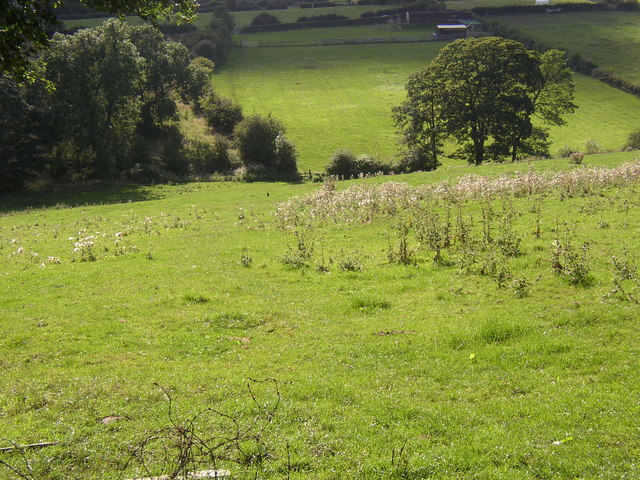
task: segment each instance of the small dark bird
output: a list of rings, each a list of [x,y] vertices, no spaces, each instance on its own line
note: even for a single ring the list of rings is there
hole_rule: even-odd
[[[269,192],[267,192],[266,195],[268,198],[270,196]]]

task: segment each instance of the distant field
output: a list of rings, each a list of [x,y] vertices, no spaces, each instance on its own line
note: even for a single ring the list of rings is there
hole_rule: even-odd
[[[304,169],[321,170],[334,150],[346,148],[356,152],[390,157],[398,153],[397,139],[391,117],[391,108],[403,100],[405,83],[408,75],[426,67],[443,43],[434,43],[280,48],[257,48],[235,49],[229,60],[214,77],[214,86],[223,94],[231,97],[242,104],[246,113],[272,114],[284,122],[301,155],[300,167]],[[637,127],[640,114],[640,100],[582,75],[576,75],[578,111],[567,118],[568,125],[552,129],[552,153],[565,144],[580,149],[588,139],[594,139],[604,149],[620,149],[630,131]]]
[[[600,12],[596,13],[564,13],[560,15],[530,15],[496,16],[491,19],[521,31],[530,37],[543,42],[547,45],[562,49],[590,60],[600,68],[610,69],[621,77],[636,84],[640,84],[640,12]]]
[[[490,6],[494,7],[512,5],[534,5],[534,0],[449,0],[445,2],[447,9],[458,10],[469,10],[473,8]],[[559,0],[555,3],[594,3],[592,2],[586,2],[583,0]]]
[[[362,13],[369,12],[374,12],[379,10],[396,8],[401,5],[356,5],[316,8],[306,8],[292,7],[282,10],[269,10],[268,13],[274,15],[283,23],[288,23],[295,22],[300,16],[313,16],[331,14],[336,14],[345,16],[349,18],[358,18]],[[261,11],[245,11],[241,12],[232,12],[237,26],[242,27],[250,24],[253,19]],[[201,17],[205,18],[208,14],[202,14]]]
[[[414,37],[430,37],[433,33],[433,25],[415,25],[405,26],[400,29],[385,24],[377,25],[342,27],[318,28],[277,32],[253,33],[245,33],[234,35],[234,41],[239,41],[249,45],[256,45],[260,43],[279,42],[299,42],[320,43],[326,39],[374,38],[381,38],[397,37],[401,38]]]

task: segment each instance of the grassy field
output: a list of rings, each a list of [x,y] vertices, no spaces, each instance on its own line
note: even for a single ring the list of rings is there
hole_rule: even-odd
[[[396,27],[385,25],[370,25],[364,26],[320,28],[301,30],[294,30],[278,32],[252,33],[243,33],[234,35],[234,39],[248,46],[257,46],[261,43],[269,43],[321,43],[327,39],[342,39],[365,38],[373,39],[394,37],[395,38],[431,38],[433,31],[433,25],[415,25],[405,26],[400,29]]]
[[[600,12],[596,13],[564,13],[560,15],[534,15],[496,16],[491,19],[521,31],[528,36],[555,48],[566,50],[571,54],[578,54],[594,63],[600,68],[611,70],[622,78],[640,85],[640,12]]]
[[[336,14],[352,18],[359,18],[362,13],[369,12],[374,12],[379,10],[396,8],[401,5],[353,5],[332,7],[312,8],[301,8],[293,6],[284,10],[269,10],[268,13],[274,15],[279,19],[281,23],[294,23],[299,17],[306,16],[312,16],[332,14]],[[261,12],[253,11],[247,11],[245,12],[233,12],[234,18],[238,27],[242,27],[250,24],[254,17]]]
[[[477,7],[485,7],[489,6],[493,7],[515,5],[530,5],[533,3],[528,0],[449,0],[445,1],[447,9],[458,10],[470,10]],[[571,0],[565,1],[563,0],[562,3],[583,3],[584,0]]]
[[[213,449],[217,467],[229,468],[237,479],[431,478],[435,479],[634,478],[640,474],[637,432],[639,375],[637,305],[621,295],[609,296],[615,272],[610,255],[637,264],[639,183],[590,189],[583,195],[570,183],[538,194],[474,199],[413,201],[402,217],[371,206],[334,215],[327,203],[318,204],[316,213],[334,217],[329,223],[314,221],[302,210],[280,223],[273,215],[278,202],[320,190],[318,184],[191,184],[3,199],[0,221],[0,329],[0,432],[17,445],[56,440],[60,444],[26,451],[30,473],[18,452],[0,452],[0,461],[32,479],[112,479],[160,473],[164,449],[173,461],[181,432],[194,432],[210,446],[226,440],[228,448]],[[409,229],[407,251],[418,263],[397,264],[402,235],[397,222],[416,212],[443,221],[449,208],[455,240],[436,264],[429,246],[419,247],[413,227]],[[552,242],[567,232],[576,252],[588,241],[586,281],[577,285],[552,273]],[[437,172],[392,178],[417,187],[471,173],[492,176],[532,168],[524,163],[495,166],[443,168]],[[635,158],[633,153],[585,157],[588,165],[619,165]],[[339,183],[339,191],[359,185],[354,202],[389,178]],[[560,161],[541,161],[532,166],[534,172],[583,171]],[[144,455],[148,473],[137,458],[120,474],[133,451]],[[499,253],[505,245],[519,246],[516,257]],[[0,464],[0,478],[20,478]],[[191,423],[187,421],[205,408],[215,408]],[[22,201],[37,208],[13,212]],[[409,189],[400,185],[385,187],[390,193]],[[470,234],[468,243],[460,243],[462,228]],[[625,280],[629,292],[636,294],[632,280]],[[482,269],[496,261],[494,273]],[[211,458],[197,468],[213,467]],[[170,403],[156,382],[172,396]],[[482,243],[487,231],[494,241]]]
[[[300,153],[299,165],[303,169],[322,170],[333,152],[340,148],[392,158],[398,152],[397,139],[390,114],[391,108],[402,102],[407,75],[424,68],[443,45],[439,42],[409,44],[234,49],[230,59],[214,77],[214,86],[224,95],[229,96],[243,105],[246,113],[272,114],[284,122]],[[593,139],[604,149],[620,149],[629,133],[637,127],[637,118],[640,113],[640,100],[582,75],[576,75],[578,111],[567,117],[567,125],[551,130],[552,152],[565,144],[581,150],[588,139]]]

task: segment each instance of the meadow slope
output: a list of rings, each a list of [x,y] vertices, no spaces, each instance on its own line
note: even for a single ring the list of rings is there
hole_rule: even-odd
[[[0,329],[0,432],[17,445],[56,440],[60,444],[26,452],[34,479],[113,479],[145,474],[139,458],[125,465],[132,452],[143,453],[150,473],[161,474],[163,451],[174,461],[176,434],[192,428],[210,445],[227,438],[227,448],[215,450],[216,466],[231,468],[235,478],[435,478],[628,478],[640,475],[637,429],[639,387],[637,305],[631,297],[611,293],[615,276],[611,255],[637,266],[640,193],[638,180],[592,187],[570,182],[540,193],[472,198],[449,204],[448,194],[389,216],[365,197],[387,181],[387,192],[400,192],[473,173],[495,176],[515,171],[584,173],[562,161],[543,161],[533,164],[444,168],[433,173],[339,183],[337,192],[318,184],[208,183],[150,187],[27,199],[4,199],[0,227]],[[319,224],[304,210],[297,221],[274,217],[279,202],[318,192],[336,199],[345,191],[364,202],[351,221],[347,210]],[[417,229],[407,231],[409,265],[397,264],[402,250],[402,219],[417,212],[435,225],[450,217],[455,239],[437,264],[430,246],[419,247]],[[576,253],[588,241],[586,281],[575,285],[552,271],[553,242],[567,233]],[[586,157],[587,165],[617,166],[638,156],[632,153]],[[29,475],[20,454],[4,452],[0,460]],[[515,241],[520,252],[513,257],[499,252]],[[15,211],[21,201],[48,207]],[[206,407],[214,408],[191,425],[187,420]],[[0,464],[1,478],[17,478]],[[233,443],[236,426],[247,435]],[[637,294],[632,280],[625,280],[629,294]],[[459,243],[464,229],[471,243]],[[496,242],[482,244],[487,232]]]
[[[224,95],[231,97],[242,105],[246,114],[270,114],[283,121],[300,153],[299,167],[304,170],[322,171],[334,151],[345,148],[356,152],[391,158],[399,153],[398,141],[390,110],[404,100],[404,86],[409,75],[425,68],[443,45],[442,41],[429,43],[356,45],[274,48],[252,48],[234,49],[230,58],[213,77],[214,87]],[[604,149],[621,149],[629,133],[637,127],[637,118],[640,111],[640,100],[580,74],[576,74],[576,102],[580,108],[566,117],[567,125],[551,129],[552,152],[565,145],[581,150],[588,139],[593,139]],[[284,32],[290,40],[291,32]]]

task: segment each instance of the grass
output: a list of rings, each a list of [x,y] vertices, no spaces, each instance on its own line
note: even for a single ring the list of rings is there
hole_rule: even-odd
[[[577,54],[593,62],[600,68],[609,69],[622,78],[640,85],[640,12],[595,12],[593,13],[564,13],[560,15],[530,15],[498,16],[492,17],[493,20],[518,30],[550,47],[563,49],[572,54]]]
[[[410,44],[325,46],[317,47],[261,48],[234,49],[229,60],[214,76],[214,86],[224,95],[229,96],[241,104],[246,114],[271,114],[283,121],[300,153],[299,165],[303,169],[322,170],[333,152],[341,148],[389,158],[398,153],[397,139],[390,112],[392,108],[403,101],[405,80],[412,73],[425,68],[443,44],[439,42]],[[620,149],[631,131],[637,127],[636,119],[640,108],[640,100],[587,77],[576,74],[576,102],[580,107],[574,114],[567,116],[567,126],[551,128],[552,153],[565,144],[581,150],[587,140],[594,139],[602,149]]]
[[[640,201],[638,185],[601,190],[598,195],[528,197],[494,201],[495,213],[514,208],[514,229],[522,238],[522,255],[507,260],[512,272],[531,281],[530,295],[520,298],[481,274],[460,275],[456,266],[436,266],[429,251],[417,250],[418,266],[388,264],[387,249],[397,241],[393,218],[378,217],[367,223],[320,225],[286,231],[276,228],[272,214],[278,201],[318,190],[317,184],[208,183],[140,188],[138,192],[61,193],[57,198],[13,199],[38,205],[46,201],[63,201],[71,205],[5,212],[0,218],[0,289],[3,314],[0,320],[0,428],[3,437],[20,444],[57,440],[61,444],[27,452],[35,478],[115,479],[144,474],[134,462],[123,477],[118,476],[132,446],[170,424],[167,399],[154,381],[171,391],[175,422],[180,424],[208,405],[234,416],[242,426],[262,429],[257,442],[247,441],[240,465],[219,462],[238,478],[356,478],[625,478],[639,475],[636,436],[638,406],[631,393],[638,389],[636,305],[606,295],[611,289],[610,255],[620,255],[625,242],[636,262],[638,218],[632,213]],[[565,221],[576,225],[574,243],[589,241],[592,286],[574,286],[553,275],[548,263],[555,226]],[[529,168],[525,163],[494,166],[445,168],[432,173],[393,178],[416,185],[473,173],[490,175]],[[302,242],[309,247],[308,268],[291,268],[281,264],[282,255]],[[244,386],[252,379],[277,378],[282,399],[274,418],[265,418],[276,396],[271,384],[252,384],[259,409]],[[96,261],[74,262],[73,242],[93,234]],[[589,165],[615,165],[633,158],[633,153],[585,157]],[[482,202],[470,201],[460,205],[480,232]],[[561,160],[535,163],[536,172],[574,168]],[[541,238],[533,236],[534,204],[541,204]],[[363,270],[343,270],[338,265],[346,258],[357,259]],[[0,453],[0,461],[23,466],[18,454]],[[219,434],[229,434],[229,426],[214,418]],[[124,417],[108,426],[100,421],[106,416]],[[156,457],[149,463],[152,474],[160,473]],[[365,186],[385,181],[378,178],[359,182]],[[444,203],[436,203],[432,211],[443,212]],[[458,255],[453,251],[443,253],[450,261]],[[195,426],[210,434],[203,420]],[[340,190],[357,182],[343,182]]]
[[[233,37],[245,45],[257,46],[261,43],[310,43],[321,43],[326,39],[383,38],[430,38],[433,33],[433,25],[417,25],[405,26],[401,29],[385,25],[378,25],[343,27],[317,28],[301,30],[293,30],[278,32],[252,33],[242,33]]]
[[[345,16],[351,19],[359,18],[362,13],[369,12],[375,12],[379,10],[398,8],[401,5],[351,5],[331,7],[313,8],[301,8],[294,6],[284,10],[269,10],[268,12],[278,18],[281,23],[292,23],[297,21],[297,19],[303,16],[314,16],[331,14],[335,14]],[[261,12],[255,11],[247,11],[243,12],[232,12],[237,26],[241,27],[249,25],[255,16]],[[201,17],[206,18],[204,13]]]

